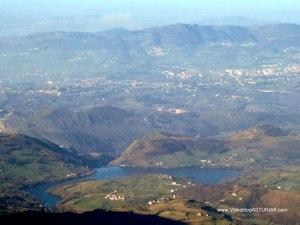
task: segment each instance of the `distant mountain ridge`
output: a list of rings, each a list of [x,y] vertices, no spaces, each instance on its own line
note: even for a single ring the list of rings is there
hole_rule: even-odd
[[[150,44],[160,46],[166,46],[197,45],[201,45],[209,43],[225,42],[238,43],[250,43],[261,44],[270,43],[270,39],[280,39],[289,38],[290,44],[292,40],[299,44],[300,26],[296,24],[279,24],[247,27],[230,25],[220,26],[179,24],[167,25],[169,26],[154,27],[143,30],[135,31],[131,31],[123,29],[113,29],[94,33],[74,32],[61,32],[39,33],[21,37],[0,38],[0,50],[6,50],[18,48],[20,50],[28,47],[32,47],[44,49],[46,48],[61,49],[71,49],[75,48],[80,49],[104,48],[104,49],[125,47],[130,48],[140,46],[146,46]]]
[[[92,33],[59,31],[44,33],[38,33],[25,36],[6,37],[0,38],[0,51],[1,55],[0,66],[5,73],[0,73],[0,78],[5,81],[8,76],[12,79],[18,76],[25,76],[44,72],[54,79],[90,78],[101,75],[118,79],[122,78],[135,79],[161,77],[163,71],[179,65],[200,69],[205,71],[219,69],[225,69],[239,67],[258,67],[268,64],[290,64],[297,63],[297,54],[300,43],[300,26],[296,24],[278,24],[248,27],[227,25],[223,26],[218,26],[179,24],[173,24],[168,26],[156,27],[135,31],[131,31],[120,28]],[[16,56],[20,60],[14,60]]]

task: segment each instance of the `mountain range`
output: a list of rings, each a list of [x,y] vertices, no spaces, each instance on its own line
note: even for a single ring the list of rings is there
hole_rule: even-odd
[[[94,33],[74,32],[62,32],[38,33],[24,36],[5,38],[1,38],[1,42],[0,49],[7,52],[16,50],[21,51],[30,48],[37,48],[42,50],[53,49],[60,50],[103,49],[107,49],[129,50],[133,48],[139,49],[139,47],[145,48],[153,45],[158,47],[169,46],[195,46],[216,43],[229,42],[235,44],[251,43],[261,45],[266,45],[271,46],[277,44],[292,46],[299,46],[300,25],[294,24],[280,24],[257,26],[249,27],[226,25],[222,26],[177,24],[167,26],[148,28],[148,29],[136,31],[131,31],[124,29],[113,29]]]
[[[46,33],[38,33],[25,36],[7,37],[0,38],[0,53],[5,58],[0,58],[1,71],[12,78],[21,73],[45,73],[56,79],[61,79],[79,77],[90,77],[96,74],[109,75],[110,77],[125,78],[148,77],[160,68],[171,66],[175,64],[211,69],[243,66],[241,67],[262,65],[269,62],[273,59],[280,63],[295,62],[295,58],[288,54],[292,54],[291,50],[299,46],[300,26],[295,24],[278,24],[248,27],[236,26],[214,26],[179,24],[175,24],[167,26],[149,28],[144,30],[132,31],[121,29],[115,29],[93,33],[75,32],[65,32],[61,31]],[[18,59],[11,62],[12,57]],[[289,52],[282,52],[288,48]]]

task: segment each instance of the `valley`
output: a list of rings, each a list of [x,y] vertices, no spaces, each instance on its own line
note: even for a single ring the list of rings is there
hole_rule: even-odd
[[[294,132],[299,132],[299,105],[296,101],[299,97],[299,26],[294,24],[280,24],[257,27],[222,26],[209,26],[182,24],[175,24],[167,26],[135,31],[116,29],[94,33],[66,32],[51,32],[11,38],[0,37],[0,46],[0,128],[3,133],[20,133],[49,140],[67,148],[72,148],[79,152],[100,152],[116,157],[134,140],[155,132],[163,132],[200,137],[208,137],[245,129],[260,124],[267,124],[283,127]]]
[[[119,28],[98,32],[60,31],[30,34],[25,36],[0,37],[0,223],[17,218],[50,218],[48,222],[67,219],[74,224],[94,218],[108,220],[114,225],[116,216],[121,216],[126,221],[134,220],[141,224],[216,224],[267,225],[296,224],[299,216],[300,103],[300,59],[299,49],[300,25],[284,23],[243,27],[230,25],[220,26],[176,23],[170,25],[147,28],[133,31]],[[282,209],[269,212],[241,212],[237,209],[258,209]]]

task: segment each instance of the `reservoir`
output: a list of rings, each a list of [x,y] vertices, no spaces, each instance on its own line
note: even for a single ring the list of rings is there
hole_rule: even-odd
[[[142,175],[153,174],[167,174],[175,177],[188,179],[195,182],[207,184],[216,184],[222,181],[230,179],[235,177],[239,175],[240,171],[235,170],[223,169],[209,169],[197,167],[169,168],[171,169],[159,168],[137,168],[115,167],[106,166],[106,167],[97,168],[95,173],[87,177],[75,179],[69,181],[65,181],[53,184],[40,184],[26,190],[34,196],[42,201],[46,207],[54,207],[61,199],[47,192],[49,188],[59,185],[65,185],[70,183],[74,183],[87,180],[105,180],[109,179],[120,178],[128,176]]]

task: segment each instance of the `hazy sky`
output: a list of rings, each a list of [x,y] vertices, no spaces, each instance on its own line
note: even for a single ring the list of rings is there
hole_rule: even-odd
[[[266,9],[283,9],[281,8],[289,9],[293,9],[297,6],[299,6],[299,1],[295,0],[155,0],[157,1],[151,0],[1,0],[0,2],[6,4],[10,4],[21,3],[25,5],[35,4],[44,5],[52,5],[50,4],[59,5],[77,5],[84,6],[82,5],[95,6],[100,5],[104,6],[113,7],[121,6],[121,7],[142,6],[140,7],[149,6],[153,6],[157,7],[162,6],[184,6],[188,4],[191,6],[202,6],[208,8],[212,8],[219,7],[223,8],[228,6],[229,7],[235,7],[245,9],[245,8],[254,7],[254,8],[259,7]]]
[[[300,0],[0,0],[0,28],[9,28],[14,31],[19,27],[29,32],[40,31],[50,28],[47,30],[60,29],[67,29],[71,30],[76,29],[85,31],[107,29],[114,27],[122,27],[130,29],[141,29],[148,26],[163,25],[180,22],[185,23],[198,23],[209,18],[218,18],[232,16],[241,16],[253,18],[260,21],[285,22],[300,23]],[[74,21],[65,21],[70,18]],[[58,23],[58,18],[62,19]]]
[[[146,13],[150,11],[158,11],[167,14],[175,11],[184,13],[185,9],[194,11],[199,10],[203,11],[207,10],[216,12],[221,10],[228,11],[254,11],[296,11],[300,10],[300,0],[0,0],[1,7],[0,8],[1,12],[7,14],[7,13],[36,14],[63,16],[64,13],[69,14],[88,14],[103,13],[115,11],[118,11],[134,13]]]

